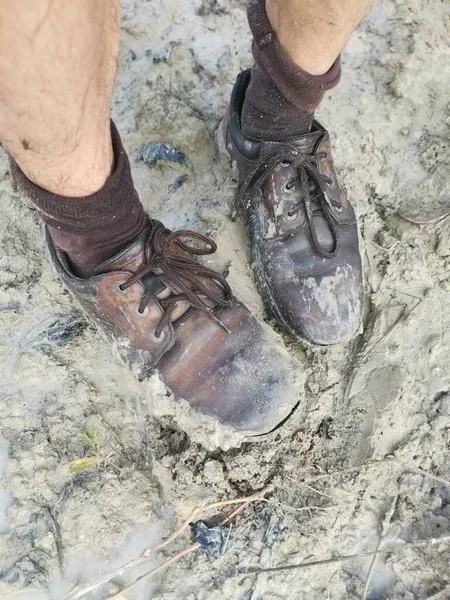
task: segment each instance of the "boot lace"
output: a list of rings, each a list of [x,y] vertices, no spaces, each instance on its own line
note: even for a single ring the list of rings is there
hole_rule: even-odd
[[[182,318],[186,318],[196,309],[205,313],[229,333],[229,329],[214,313],[212,307],[217,306],[225,308],[230,306],[233,298],[231,289],[224,277],[212,269],[201,264],[189,257],[185,253],[197,256],[213,254],[217,250],[217,246],[214,241],[199,233],[186,230],[173,232],[161,226],[153,234],[149,233],[146,243],[146,255],[149,257],[142,268],[126,281],[120,284],[121,292],[125,290],[148,274],[152,273],[171,290],[175,289],[177,293],[157,300],[164,312],[155,329],[154,336],[159,338],[164,328],[169,322],[178,302],[188,302],[191,306]],[[139,314],[145,314],[148,305],[154,295],[153,290],[148,290],[144,294],[137,308]],[[186,238],[204,243],[205,247],[199,248],[187,243]],[[184,251],[183,253],[175,252],[174,248]]]
[[[332,183],[331,178],[319,172],[317,161],[328,156],[326,152],[314,152],[310,155],[302,154],[294,145],[284,144],[262,154],[255,162],[254,167],[239,187],[235,205],[234,214],[239,206],[250,207],[254,201],[254,190],[264,186],[278,165],[289,166],[297,170],[297,176],[290,180],[286,186],[287,190],[300,189],[302,193],[300,201],[288,213],[288,217],[294,217],[304,205],[306,220],[309,230],[313,247],[318,254],[325,258],[332,258],[338,254],[340,246],[340,236],[331,209],[334,208],[339,212],[343,211],[340,203],[329,198],[326,192],[326,186]],[[323,214],[333,236],[333,248],[330,252],[322,246],[318,238],[316,226],[314,217],[318,214]],[[319,211],[315,210],[312,202],[319,202]],[[313,194],[309,187],[313,183]]]

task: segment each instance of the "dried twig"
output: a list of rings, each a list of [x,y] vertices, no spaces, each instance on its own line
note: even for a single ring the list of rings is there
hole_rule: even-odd
[[[409,222],[419,225],[435,224],[440,222],[446,219],[450,216],[450,211],[446,212],[433,218],[418,217],[399,213],[400,217]]]
[[[154,576],[158,573],[163,570],[171,564],[176,561],[190,553],[200,548],[201,546],[200,542],[195,542],[195,543],[185,548],[181,551],[161,563],[156,567],[144,575],[139,577],[129,585],[127,586],[117,593],[111,596],[107,597],[107,600],[114,600],[123,597],[123,593],[124,594],[132,589],[136,585],[141,582]]]
[[[148,547],[141,556],[133,560],[114,572],[107,575],[100,580],[77,592],[67,594],[62,600],[76,600],[97,588],[145,561],[151,553],[155,552],[166,546],[184,532],[188,526],[198,515],[211,510],[234,504],[241,503],[221,524],[223,525],[229,522],[236,514],[255,501],[262,501],[292,510],[299,511],[315,509],[320,510],[332,510],[343,505],[338,505],[330,507],[292,507],[276,501],[266,499],[265,495],[273,489],[268,488],[259,493],[245,498],[215,502],[209,505],[196,507],[180,527],[161,543]],[[305,479],[302,484],[311,483],[323,479],[327,479],[347,473],[360,470],[385,463],[390,463],[403,468],[407,468],[450,487],[450,482],[432,473],[410,464],[399,460],[392,456],[380,460],[368,462],[344,469],[312,476]],[[337,563],[352,559],[379,555],[405,547],[416,547],[428,544],[435,544],[441,541],[445,541],[450,538],[438,538],[438,539],[416,544],[408,544],[389,549],[377,549],[372,552],[342,557],[283,567],[275,567],[274,570],[278,570],[310,567],[315,565]],[[189,553],[198,549],[201,546],[197,543],[190,546],[161,564],[153,570],[136,580],[131,586],[133,586],[144,579],[152,577],[173,562]],[[126,588],[114,596],[110,600],[117,598],[130,588]],[[262,571],[247,571],[251,572],[264,572]]]
[[[398,501],[398,494],[392,499],[390,508],[386,515],[383,523],[378,541],[376,546],[375,551],[379,550],[381,543],[386,534],[386,530],[391,521],[393,515]],[[370,585],[372,578],[377,558],[378,555],[374,555],[371,562],[367,576],[365,585],[363,591],[361,595],[361,600],[366,600],[369,592]]]
[[[444,536],[439,538],[432,538],[425,541],[413,543],[407,543],[393,547],[376,550],[369,552],[330,558],[303,563],[288,565],[283,565],[261,569],[257,568],[246,568],[235,574],[236,576],[259,573],[272,572],[278,572],[288,570],[293,570],[304,569],[316,566],[332,564],[345,562],[351,560],[392,553],[402,550],[412,548],[420,548],[450,542],[450,536]]]
[[[248,502],[252,502],[256,500],[262,500],[267,493],[273,489],[267,487],[264,491],[250,496],[231,500],[218,501],[208,505],[201,505],[193,509],[191,513],[179,528],[165,540],[158,544],[151,546],[145,550],[142,556],[143,559],[147,558],[150,554],[163,548],[176,539],[189,525],[193,521],[202,514],[209,512],[218,508],[222,508],[230,505]]]
[[[335,500],[335,498],[334,498],[330,495],[320,491],[311,486],[306,482],[302,481],[304,482],[299,482],[299,485],[302,485],[306,487],[315,493],[321,496],[328,498],[332,500]]]
[[[336,576],[339,571],[339,568],[336,568],[336,569],[331,575],[328,580],[327,589],[327,600],[331,600],[331,594],[330,596],[331,590],[331,585],[332,579]]]
[[[241,504],[241,506],[230,514],[226,519],[230,519],[253,501],[263,500],[265,495],[272,491],[272,488],[267,488],[262,491],[253,495],[247,497],[230,500],[219,501],[208,505],[201,505],[193,509],[188,517],[179,528],[175,531],[165,540],[160,543],[150,546],[138,557],[134,559],[115,571],[106,575],[101,579],[74,593],[70,592],[61,600],[76,600],[82,597],[108,582],[114,578],[123,575],[124,573],[146,561],[151,554],[163,548],[169,544],[182,534],[192,521],[193,521],[200,515],[215,509],[235,504]],[[160,570],[157,566],[155,570],[151,571],[146,575],[151,576]],[[166,565],[165,562],[160,565],[163,569]],[[175,560],[182,557],[177,555]],[[197,549],[191,547],[191,551]]]
[[[277,506],[281,508],[286,509],[292,512],[299,512],[315,510],[322,511],[326,512],[338,508],[342,508],[346,506],[345,504],[341,504],[337,505],[321,507],[322,506],[302,506],[298,507],[292,506],[288,504],[272,500],[262,499],[263,502]]]
[[[227,549],[230,538],[232,526],[232,523],[230,523],[230,526],[228,530],[227,537],[225,541],[223,549],[221,553],[221,555],[224,555]]]
[[[398,466],[405,467],[420,474],[424,476],[435,480],[443,484],[443,485],[450,486],[450,481],[442,478],[428,471],[421,469],[421,468],[406,462],[400,460],[394,457],[388,457],[389,460]]]
[[[369,592],[370,584],[375,566],[378,554],[374,554],[370,565],[366,580],[363,591],[360,598],[362,600],[366,600],[368,592]],[[375,552],[378,552],[382,539],[381,535],[378,540],[375,548]]]
[[[416,472],[424,476],[437,481],[447,486],[450,486],[450,481],[414,465],[400,460],[393,456],[388,456],[380,460],[369,461],[364,463],[343,469],[330,472],[322,473],[318,475],[312,476],[303,481],[314,482],[318,480],[326,479],[355,471],[357,471],[386,463],[390,463],[403,468],[407,468]]]
[[[141,582],[152,577],[174,562],[194,551],[201,548],[201,543],[196,542],[164,561],[159,565],[147,573],[138,578],[133,582],[119,592],[108,598],[107,600],[116,600],[122,596],[136,585]],[[227,524],[238,514],[253,502],[257,500],[261,500],[269,490],[267,489],[259,494],[250,497],[227,516],[224,520],[220,522],[221,527]]]
[[[359,372],[359,368],[369,360],[377,347],[388,339],[398,325],[407,323],[412,314],[421,303],[423,299],[419,299],[415,305],[406,313],[406,306],[404,306],[400,314],[394,322],[383,335],[374,341],[372,336],[363,343],[356,355],[351,362],[351,371],[343,393],[343,401],[345,405],[348,404],[356,377]]]

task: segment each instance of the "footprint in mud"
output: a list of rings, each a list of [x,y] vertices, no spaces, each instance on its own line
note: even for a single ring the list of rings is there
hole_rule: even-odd
[[[357,440],[357,445],[354,452],[354,459],[358,463],[368,459],[373,455],[375,444],[372,443],[372,439],[381,422],[386,423],[385,415],[396,411],[391,408],[399,405],[399,401],[402,396],[407,376],[405,369],[397,365],[374,368],[366,377],[364,388],[353,396],[350,401],[353,406],[353,412],[360,415],[359,420],[355,425]],[[404,436],[403,428],[398,429],[389,427],[383,427],[383,431],[379,433],[381,438],[377,443],[377,449],[384,454],[392,450]]]
[[[389,367],[379,368],[371,372],[368,377],[365,391],[367,399],[371,401],[371,406],[369,405],[365,420],[361,429],[362,433],[369,435],[373,432],[376,418],[387,408],[390,403],[397,398],[402,387],[405,377],[405,372],[401,367],[395,366],[387,366]]]

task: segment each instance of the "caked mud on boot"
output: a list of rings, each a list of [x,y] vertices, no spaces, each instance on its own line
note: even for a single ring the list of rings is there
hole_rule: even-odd
[[[156,221],[150,221],[147,229],[129,246],[99,267],[93,277],[82,279],[75,277],[65,254],[54,246],[51,237],[47,236],[52,260],[61,278],[89,316],[106,335],[123,359],[144,379],[156,371],[161,379],[173,392],[175,399],[184,400],[189,406],[193,416],[204,417],[219,428],[241,437],[261,435],[271,431],[287,418],[303,397],[301,367],[272,336],[233,295],[227,282],[223,276],[195,260],[194,256],[210,254],[215,251],[215,243],[202,235],[188,231],[172,232]]]
[[[238,76],[231,99],[230,107],[222,126],[225,146],[238,171],[238,186],[236,205],[246,213],[251,233],[252,256],[257,283],[268,311],[283,325],[300,338],[321,345],[327,345],[345,342],[355,335],[360,326],[362,309],[363,287],[362,269],[355,212],[338,182],[332,159],[328,131],[319,123],[314,120],[310,133],[288,137],[284,141],[253,140],[244,134],[241,124],[241,112],[252,71],[245,71]]]

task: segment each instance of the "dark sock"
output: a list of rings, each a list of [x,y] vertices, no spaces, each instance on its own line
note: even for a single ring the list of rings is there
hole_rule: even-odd
[[[265,8],[265,0],[250,0],[248,6],[248,18],[253,37],[252,47],[255,64],[252,70],[251,79],[246,95],[242,112],[242,127],[245,134],[252,138],[278,141],[309,132],[314,116],[314,112],[319,105],[325,92],[336,85],[340,78],[340,61],[339,57],[328,72],[322,75],[310,75],[295,64],[281,45],[268,19]]]
[[[148,220],[134,187],[128,158],[122,145],[120,137],[115,125],[111,122],[111,130],[115,164],[113,172],[103,188],[92,195],[80,198],[70,198],[57,195],[43,189],[31,182],[24,174],[14,160],[10,158],[11,175],[18,189],[31,199],[36,206],[39,214],[48,227],[55,246],[66,252],[76,275],[83,278],[90,277],[98,266],[113,256],[132,242],[147,225]]]

